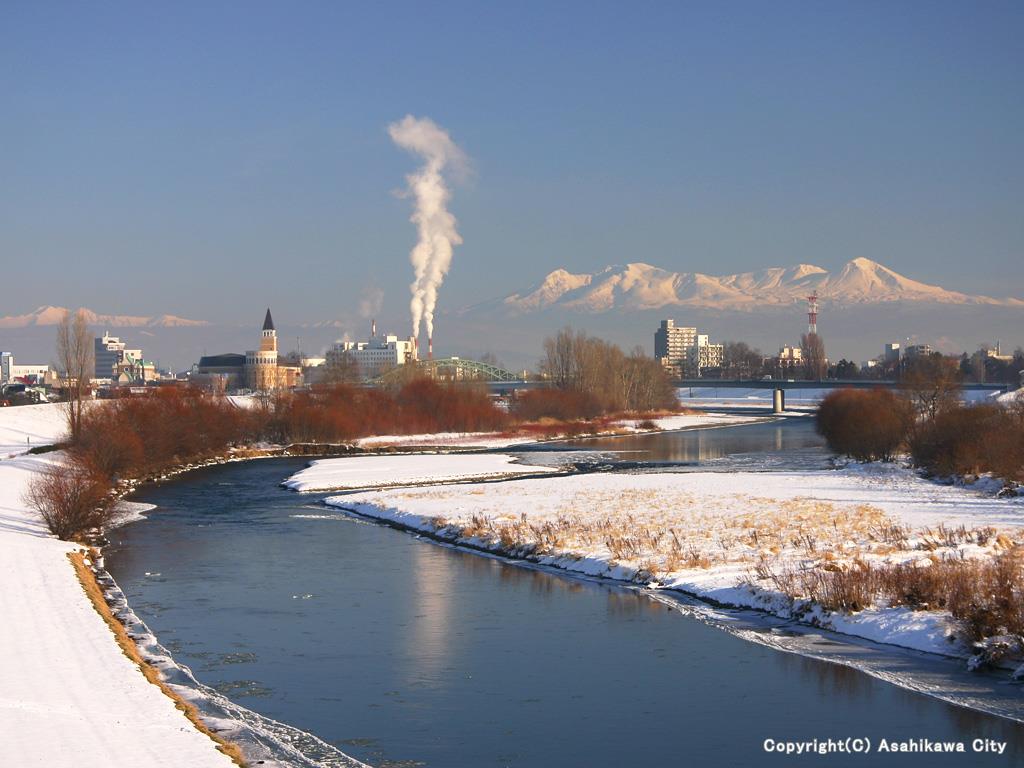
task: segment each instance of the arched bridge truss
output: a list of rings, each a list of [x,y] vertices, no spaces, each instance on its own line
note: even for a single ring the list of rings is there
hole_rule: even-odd
[[[519,376],[503,368],[487,363],[455,357],[426,360],[418,360],[414,364],[417,374],[443,380],[455,380],[495,382],[513,382],[519,380]],[[375,380],[380,383],[398,380],[409,375],[408,365],[396,367]]]

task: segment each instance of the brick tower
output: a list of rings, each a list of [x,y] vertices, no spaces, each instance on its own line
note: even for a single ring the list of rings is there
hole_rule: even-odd
[[[246,363],[247,385],[252,389],[260,391],[266,391],[278,388],[278,358],[277,337],[270,309],[268,307],[262,329],[259,350],[247,352],[246,357]]]

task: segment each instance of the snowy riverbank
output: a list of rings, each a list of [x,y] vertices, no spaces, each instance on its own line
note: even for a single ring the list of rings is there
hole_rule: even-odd
[[[34,445],[57,442],[63,432],[63,420],[56,404],[0,409],[0,541],[0,582],[0,611],[5,618],[0,632],[0,707],[4,736],[0,743],[0,764],[14,766],[73,766],[77,768],[214,766],[226,768],[235,764],[215,748],[214,742],[194,728],[176,708],[172,700],[144,678],[138,667],[121,652],[111,632],[88,599],[66,555],[80,547],[52,538],[21,499],[32,475],[61,460],[61,454],[25,455],[27,435]]]
[[[375,488],[449,482],[461,480],[477,480],[501,478],[522,474],[534,474],[557,471],[551,467],[541,467],[517,463],[514,457],[502,454],[401,454],[397,455],[363,456],[314,460],[307,468],[291,476],[282,485],[290,489],[302,492]]]
[[[909,470],[891,465],[866,465],[831,471],[788,472],[593,474],[356,493],[328,498],[325,503],[455,542],[577,573],[648,584],[657,588],[678,590],[730,606],[752,607],[821,624],[841,632],[930,652],[966,656],[969,652],[956,635],[956,625],[947,613],[880,605],[852,614],[825,614],[819,610],[806,611],[775,590],[757,566],[767,563],[777,572],[789,568],[831,568],[854,562],[910,562],[925,568],[932,556],[984,557],[1024,535],[1024,503],[960,487],[936,485]],[[992,527],[1006,536],[989,535],[982,543],[947,534],[963,525],[968,530]]]
[[[459,449],[503,449],[536,443],[538,439],[529,433],[515,434],[489,432],[469,433],[452,433],[374,436],[357,439],[354,445],[366,449],[375,449],[385,447]],[[740,415],[708,411],[656,417],[648,420],[626,419],[610,423],[605,431],[597,433],[593,436],[680,430],[717,426],[730,426],[766,420],[772,417],[749,415]],[[549,439],[564,439],[563,436]]]

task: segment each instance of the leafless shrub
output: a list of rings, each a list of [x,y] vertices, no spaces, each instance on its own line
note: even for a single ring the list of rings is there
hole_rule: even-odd
[[[862,461],[891,460],[904,442],[913,422],[913,410],[909,402],[887,389],[865,390],[842,389],[829,394],[820,404],[816,423],[818,431],[826,440],[831,450]]]
[[[937,475],[962,475],[988,472],[1009,480],[1024,480],[1024,411],[995,404],[965,405],[955,404],[944,408],[917,426],[909,444],[912,457],[916,464]]]
[[[38,513],[51,532],[60,539],[68,541],[82,541],[92,532],[100,530],[111,522],[114,512],[114,500],[109,483],[101,476],[76,463],[65,466],[53,467],[32,476],[25,494],[25,502]]]

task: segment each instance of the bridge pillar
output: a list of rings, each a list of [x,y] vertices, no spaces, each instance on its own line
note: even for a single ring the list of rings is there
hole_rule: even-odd
[[[773,389],[773,413],[779,414],[784,412],[785,408],[785,395],[784,390],[780,388]]]

